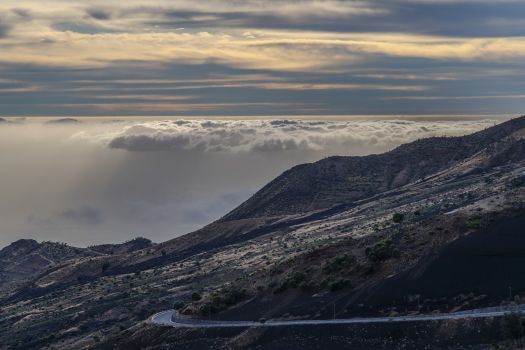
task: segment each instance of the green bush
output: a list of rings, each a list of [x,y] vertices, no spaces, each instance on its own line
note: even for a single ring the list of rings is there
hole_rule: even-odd
[[[216,313],[224,310],[231,306],[235,305],[242,301],[247,299],[249,296],[248,292],[244,289],[228,288],[215,293],[214,294],[211,300],[202,305],[199,310],[200,314],[204,315]]]
[[[178,310],[182,309],[185,305],[184,302],[180,301],[176,301],[175,303],[174,301],[173,308],[174,310]]]
[[[375,263],[381,262],[397,256],[399,255],[399,253],[390,240],[386,240],[377,243],[374,245],[365,249],[365,253],[368,259]]]
[[[297,272],[288,280],[291,287],[293,288],[297,288],[301,282],[302,282],[305,280],[306,276],[305,274],[301,272]]]
[[[514,187],[520,187],[525,186],[525,175],[521,175],[523,176],[520,176],[511,180],[511,186]]]
[[[396,223],[401,223],[404,219],[404,214],[400,213],[394,213],[392,217],[393,222]]]
[[[479,221],[472,221],[467,224],[467,227],[470,229],[478,229],[482,226],[481,225]]]
[[[328,274],[334,273],[339,271],[345,268],[350,266],[356,260],[351,256],[347,254],[343,254],[338,256],[326,263],[323,267],[323,271]]]
[[[289,287],[287,281],[285,281],[280,285],[279,286],[279,287],[274,290],[274,294],[278,294],[284,292]]]
[[[198,301],[202,299],[202,297],[199,293],[195,292],[193,293],[192,293],[191,297],[192,301]]]
[[[329,287],[330,291],[335,292],[335,291],[343,289],[350,286],[351,284],[349,280],[345,279],[342,279],[338,280],[329,284]]]

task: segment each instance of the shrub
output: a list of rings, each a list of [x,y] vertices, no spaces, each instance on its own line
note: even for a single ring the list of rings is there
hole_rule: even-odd
[[[476,221],[469,222],[467,225],[468,228],[471,229],[479,229],[481,226],[480,222],[476,220]]]
[[[392,219],[394,223],[401,223],[404,219],[404,214],[400,213],[394,213]]]
[[[195,292],[193,293],[192,293],[191,297],[192,301],[198,301],[202,299],[202,297],[199,293]]]
[[[324,272],[330,274],[336,272],[337,272],[350,265],[355,261],[355,259],[347,254],[343,254],[338,256],[326,263],[323,269]]]
[[[211,301],[209,301],[202,305],[199,310],[200,314],[205,315],[219,312],[244,300],[248,298],[249,296],[248,292],[244,289],[228,288],[230,289],[224,289],[217,293],[215,293]]]
[[[284,281],[279,287],[274,290],[274,294],[278,294],[284,292],[287,288],[288,290],[288,285],[287,281]]]
[[[289,285],[293,288],[297,288],[301,282],[302,282],[305,280],[306,276],[305,274],[301,272],[297,272],[287,281],[289,281]]]
[[[185,305],[184,306],[184,302],[180,301],[176,301],[175,303],[174,301],[173,308],[174,310],[178,310],[182,309]]]
[[[342,279],[338,280],[329,284],[329,287],[330,291],[334,292],[350,286],[351,284],[349,280],[345,279]]]
[[[369,260],[375,263],[381,262],[393,257],[399,256],[399,252],[395,248],[390,240],[386,240],[376,243],[375,245],[366,248],[365,253]]]
[[[521,175],[523,176],[520,176],[511,180],[511,183],[510,183],[512,187],[520,187],[525,186],[525,175]]]

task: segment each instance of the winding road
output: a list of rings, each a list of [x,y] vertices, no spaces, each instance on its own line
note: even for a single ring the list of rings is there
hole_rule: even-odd
[[[414,315],[390,317],[369,317],[341,319],[309,320],[268,320],[264,322],[250,321],[217,321],[194,319],[181,315],[173,310],[168,310],[160,312],[150,317],[150,323],[162,326],[168,326],[178,328],[240,328],[263,327],[295,326],[312,325],[330,325],[353,324],[403,322],[450,320],[473,318],[500,317],[513,312],[525,312],[525,304],[521,304],[510,307],[495,307],[462,311],[449,313],[434,314]]]

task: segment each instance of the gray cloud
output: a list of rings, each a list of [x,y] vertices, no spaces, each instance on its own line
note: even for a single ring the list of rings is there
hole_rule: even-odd
[[[0,20],[0,39],[7,37],[12,28],[13,27],[7,24],[8,23],[3,23],[1,17]]]
[[[60,213],[59,217],[64,220],[85,225],[97,225],[103,223],[103,216],[101,211],[96,208],[89,206],[83,206],[76,208],[67,210]]]
[[[111,13],[108,11],[100,9],[91,9],[86,11],[89,17],[99,20],[107,20],[111,19]]]
[[[12,8],[12,13],[15,14],[18,18],[26,20],[30,20],[33,19],[33,15],[32,14],[29,10],[21,8],[14,8],[13,10]]]
[[[183,8],[177,9],[142,8],[135,10],[151,14],[144,24],[169,28],[183,27],[188,28],[200,27],[205,28],[242,28],[312,30],[340,32],[389,32],[440,35],[463,37],[475,37],[520,36],[525,33],[525,23],[521,15],[525,10],[525,4],[515,1],[490,2],[486,1],[426,1],[380,0],[355,2],[349,1],[327,1],[323,7],[321,2],[311,1],[287,1],[283,2],[269,1],[266,5],[267,11],[261,10],[256,1],[245,3],[254,5],[252,10],[233,10],[217,11],[201,9],[189,10]],[[280,11],[278,7],[285,8],[291,8],[287,11]]]

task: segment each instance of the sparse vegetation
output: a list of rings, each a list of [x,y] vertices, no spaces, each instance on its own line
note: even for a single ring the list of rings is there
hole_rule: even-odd
[[[333,292],[352,286],[350,280],[346,279],[339,279],[339,280],[332,282],[329,285],[329,290]]]
[[[248,292],[244,289],[229,288],[225,288],[213,293],[211,296],[211,300],[207,301],[199,307],[199,314],[203,315],[212,314],[222,311],[247,299],[249,296]]]
[[[399,255],[398,251],[390,240],[385,240],[377,243],[372,246],[365,249],[365,253],[368,259],[374,263],[378,263]]]
[[[355,258],[347,254],[337,256],[328,262],[323,266],[323,271],[328,274],[334,273],[346,268],[348,268],[355,262]]]
[[[175,310],[180,310],[185,306],[184,302],[180,301],[176,301],[175,303],[174,301],[173,308]]]
[[[400,223],[405,220],[403,219],[405,218],[404,214],[400,213],[394,213],[392,217],[392,221],[395,223]]]

